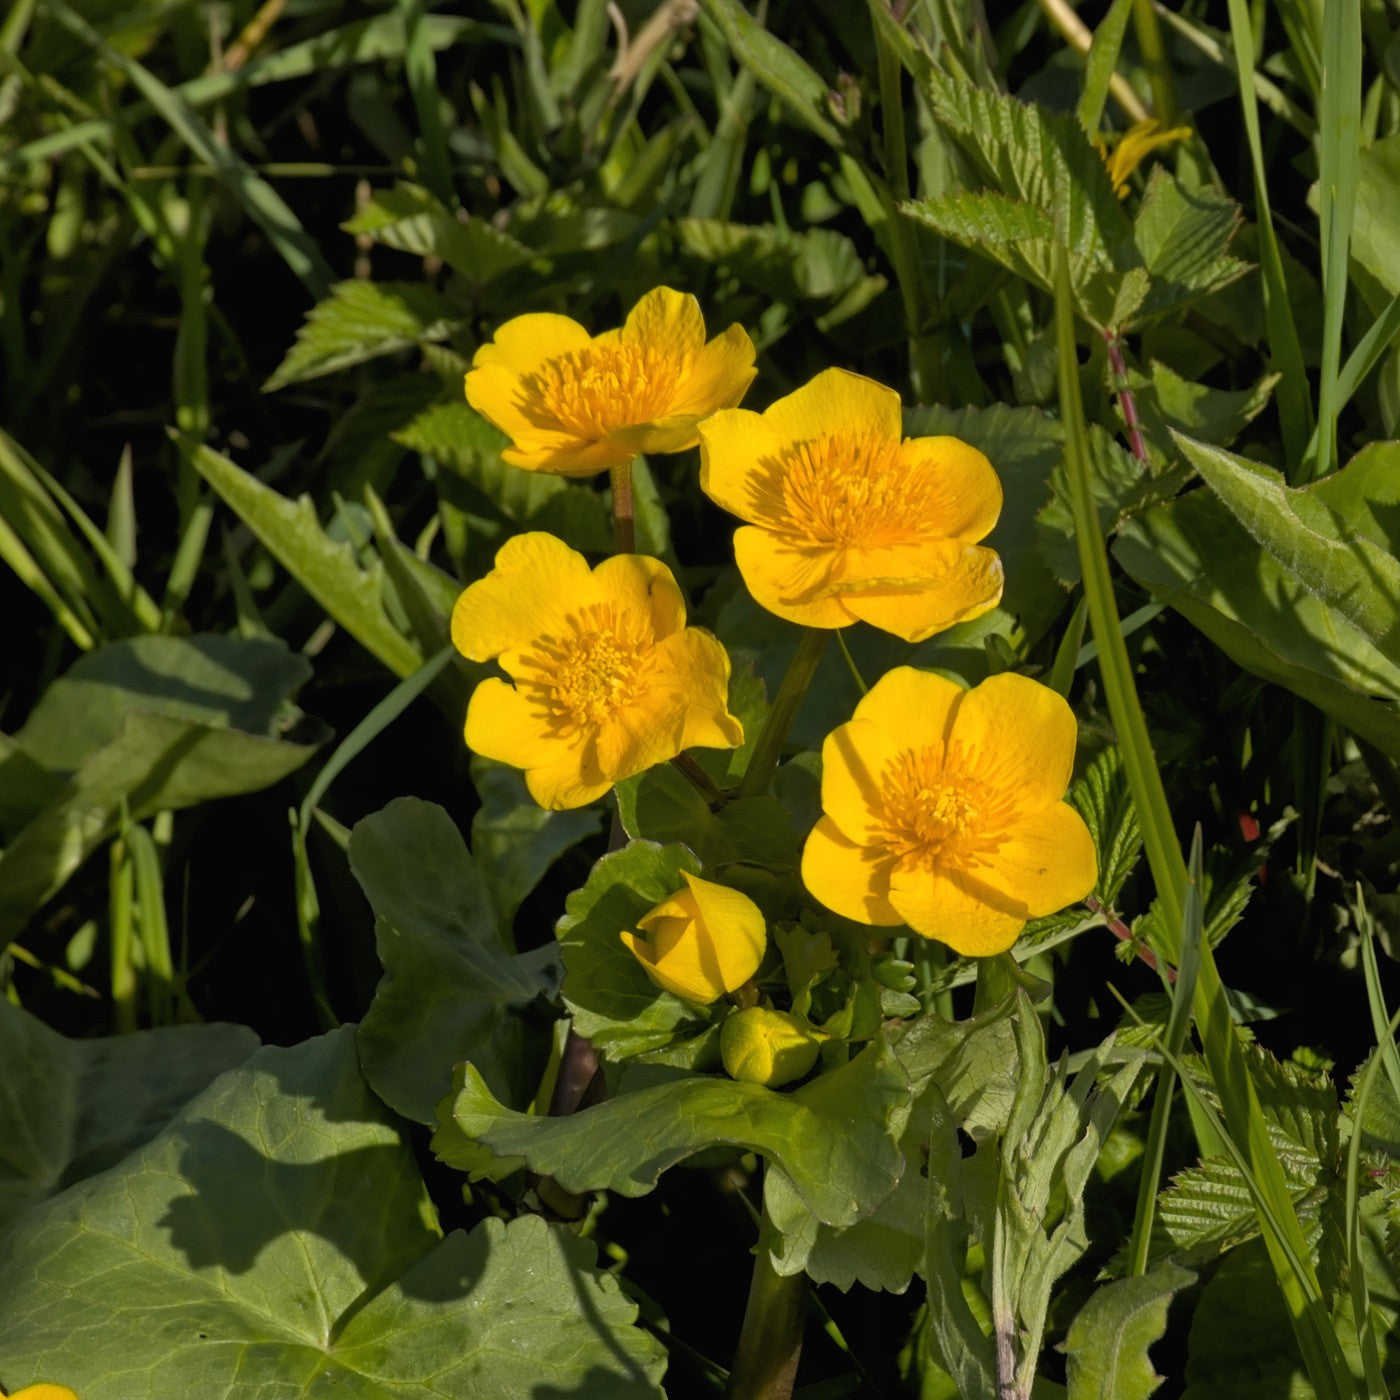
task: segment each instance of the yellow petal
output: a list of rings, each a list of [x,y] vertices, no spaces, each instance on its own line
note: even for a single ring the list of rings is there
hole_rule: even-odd
[[[821,802],[828,819],[849,840],[863,845],[876,844],[887,826],[884,813],[883,779],[907,745],[877,724],[858,717],[832,731],[824,741],[822,751]]]
[[[802,855],[801,874],[803,883],[812,896],[825,906],[844,917],[867,924],[886,926],[906,922],[886,897],[894,859],[884,848],[863,846],[847,839],[827,816],[817,822],[807,839]]]
[[[705,344],[705,328],[703,315],[695,296],[662,286],[647,292],[633,307],[619,333],[621,339],[649,346],[662,346],[677,359],[699,352]]]
[[[488,678],[475,688],[468,705],[464,734],[467,747],[482,756],[526,770],[569,753],[570,745],[554,733],[543,710],[514,687],[497,678]]]
[[[985,454],[969,444],[952,436],[936,436],[908,440],[900,446],[901,457],[920,466],[934,484],[925,506],[930,521],[936,522],[939,534],[973,543],[984,538],[996,524],[1003,504],[1003,491],[999,477]]]
[[[1026,923],[1027,908],[961,871],[942,872],[920,867],[897,867],[891,872],[889,902],[914,931],[927,938],[936,939],[967,956],[988,956],[1010,948]]]
[[[853,617],[912,642],[919,642],[951,626],[983,615],[999,603],[1003,588],[1003,568],[997,552],[982,546],[940,541],[866,550],[847,550],[841,562],[842,579],[835,584],[837,598]]]
[[[613,782],[597,775],[596,771],[581,763],[578,753],[566,752],[557,760],[526,770],[525,777],[527,788],[536,804],[549,810],[564,810],[585,806],[603,795],[613,786]]]
[[[820,373],[805,385],[771,405],[763,415],[768,428],[780,438],[792,441],[805,441],[832,433],[871,433],[899,442],[902,432],[902,412],[898,393],[868,378],[839,369],[828,369]]]
[[[937,674],[906,666],[893,668],[882,677],[857,704],[852,718],[869,722],[897,740],[902,748],[919,749],[943,744],[952,731],[954,718],[968,692],[962,686]]]
[[[691,627],[663,641],[653,652],[654,685],[685,697],[688,705],[681,748],[700,747],[725,748],[738,747],[743,741],[743,725],[727,709],[730,662],[723,645],[707,631]]]
[[[681,751],[688,700],[683,694],[664,692],[652,687],[640,698],[639,703],[619,709],[598,725],[595,732],[586,739],[581,751],[585,778],[604,780],[610,785],[670,759]]]
[[[520,445],[502,449],[502,460],[521,469],[568,477],[590,477],[616,466],[625,465],[634,459],[639,449],[613,435],[593,441],[588,441],[562,434],[528,440]]]
[[[691,414],[701,419],[719,410],[732,408],[740,402],[756,375],[754,346],[749,336],[740,325],[734,324],[697,351],[680,379],[672,408],[675,414]]]
[[[781,487],[782,477],[779,456],[783,443],[758,413],[740,409],[724,409],[705,419],[699,426],[701,456],[700,483],[702,491],[725,510],[752,524],[779,528],[787,522],[787,508]]]
[[[669,568],[661,561],[644,555],[628,554],[609,557],[593,571],[595,595],[599,601],[614,604],[622,615],[648,619],[650,639],[661,640],[685,628],[686,611],[684,599]]]
[[[588,331],[572,318],[552,313],[530,313],[513,318],[497,329],[492,340],[478,349],[473,358],[473,368],[495,365],[507,367],[521,376],[535,372],[547,361],[588,347],[592,339]]]
[[[801,625],[829,629],[849,625],[855,618],[844,600],[831,591],[832,581],[842,562],[837,551],[793,543],[758,527],[742,526],[734,535],[735,560],[748,590],[760,605],[777,616]]]
[[[1025,906],[1032,918],[1052,914],[1082,899],[1093,890],[1097,877],[1096,853],[1091,835],[1081,816],[1065,802],[1056,802],[1051,808],[1019,819],[993,854],[975,873],[982,882]]]
[[[992,676],[967,692],[957,712],[952,733],[971,758],[970,770],[980,779],[1011,798],[1016,810],[1024,816],[1042,811],[1061,800],[1071,776],[1077,729],[1075,718],[1067,702],[1052,688],[1012,672]]]
[[[766,922],[760,909],[749,897],[730,887],[703,879],[683,870],[682,875],[697,908],[696,930],[701,939],[716,948],[724,990],[732,992],[749,980],[758,970],[767,942]]]
[[[10,1396],[9,1400],[78,1400],[76,1393],[67,1387],[49,1383],[40,1383],[26,1387]],[[3,1400],[4,1392],[0,1392],[0,1400]]]

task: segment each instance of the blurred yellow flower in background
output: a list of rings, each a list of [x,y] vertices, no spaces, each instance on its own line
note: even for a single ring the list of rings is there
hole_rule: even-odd
[[[1129,189],[1128,178],[1152,151],[1175,141],[1186,139],[1193,134],[1191,128],[1183,126],[1163,131],[1157,118],[1150,118],[1135,123],[1119,136],[1113,139],[1113,150],[1109,150],[1109,141],[1102,135],[1095,138],[1094,145],[1105,162],[1115,192],[1121,200],[1127,197]]]
[[[760,908],[741,892],[681,871],[687,885],[638,920],[640,934],[622,930],[620,937],[658,987],[686,1000],[706,1005],[744,985],[759,968],[766,942],[766,924]]]
[[[741,723],[726,709],[730,661],[722,645],[708,632],[686,625],[685,602],[667,566],[640,555],[618,555],[591,569],[584,557],[550,534],[536,532],[513,537],[498,553],[493,571],[460,594],[452,614],[452,639],[459,652],[473,661],[497,660],[514,684],[493,678],[480,683],[470,699],[465,726],[465,741],[474,752],[521,769],[533,798],[547,809],[573,808],[594,800],[620,780],[673,757],[690,746],[736,747],[744,741]]]
[[[525,469],[569,476],[587,476],[631,462],[637,454],[678,452],[695,445],[697,421],[718,409],[738,404],[755,375],[755,350],[746,332],[737,323],[707,343],[703,316],[695,297],[661,286],[642,296],[621,327],[592,337],[580,323],[560,314],[536,313],[519,316],[499,327],[493,340],[478,349],[464,381],[468,404],[512,439],[502,458]]]
[[[1097,879],[1096,852],[1084,820],[1062,799],[1070,779],[1076,738],[1074,714],[1059,693],[1022,675],[999,674],[970,689],[932,673],[901,666],[886,674],[859,703],[851,721],[833,731],[823,744],[822,816],[808,838],[802,857],[802,879],[815,898],[844,917],[876,925],[907,925],[922,936],[940,940],[962,954],[985,957],[1010,947],[1029,918],[1045,916],[1087,896]]]
[[[735,559],[749,591],[764,608],[790,621],[817,628],[839,628],[860,620],[914,642],[993,609],[1002,595],[1002,565],[996,552],[977,544],[995,525],[1002,503],[1001,483],[985,455],[950,436],[904,439],[899,395],[868,378],[833,368],[760,413],[740,409],[719,412],[701,424],[701,487],[716,503],[749,523],[734,534]]]
[[[8,1400],[78,1400],[77,1395],[70,1388],[50,1383],[40,1383],[26,1387],[12,1395],[8,1396]],[[0,1400],[5,1400],[6,1393],[0,1390]]]

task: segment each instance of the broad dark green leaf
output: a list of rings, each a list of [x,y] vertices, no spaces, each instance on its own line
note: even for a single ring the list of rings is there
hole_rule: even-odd
[[[592,1248],[530,1218],[505,1226],[496,1220],[440,1241],[412,1153],[360,1077],[349,1029],[292,1048],[264,1050],[214,1083],[159,1135],[114,1170],[85,1181],[28,1216],[9,1238],[0,1273],[0,1356],[9,1390],[43,1379],[62,1381],[88,1400],[131,1400],[134,1395],[177,1395],[222,1400],[251,1396],[335,1395],[357,1400],[473,1400],[478,1396],[536,1398],[547,1384],[563,1395],[657,1397],[659,1346],[631,1326],[636,1310],[611,1280],[594,1272]]]
[[[0,1000],[0,1061],[5,1067],[6,1092],[0,1096],[0,1141],[7,1145],[0,1157],[0,1234],[13,1225],[26,1212],[53,1195],[112,1166],[157,1134],[177,1111],[221,1073],[242,1062],[259,1047],[256,1035],[245,1027],[227,1024],[177,1026],[91,1040],[66,1039],[25,1011]]]
[[[537,955],[516,956],[500,925],[487,888],[450,816],[441,808],[414,798],[401,798],[356,825],[349,843],[349,862],[376,915],[376,943],[385,972],[356,1035],[366,1079],[387,1104],[411,1119],[432,1124],[435,1106],[451,1087],[452,1066],[470,1058],[496,1091],[513,1105],[530,1102],[549,1052],[548,1016],[539,1011],[529,1020],[524,1010],[552,985],[546,962]]]
[[[608,1189],[633,1197],[651,1191],[663,1170],[708,1147],[727,1144],[757,1151],[782,1168],[811,1214],[827,1224],[847,1225],[872,1213],[894,1190],[906,1166],[896,1143],[909,1113],[909,1080],[888,1046],[880,1040],[847,1064],[788,1094],[723,1078],[691,1077],[632,1092],[564,1118],[533,1117],[502,1108],[469,1063],[457,1068],[455,1095],[441,1105],[433,1149],[443,1161],[472,1168],[479,1162],[479,1142],[499,1158],[518,1159],[573,1192]]]

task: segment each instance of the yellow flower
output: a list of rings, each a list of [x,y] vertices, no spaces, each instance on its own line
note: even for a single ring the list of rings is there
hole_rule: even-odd
[[[707,344],[702,313],[694,297],[661,286],[641,297],[622,327],[591,337],[582,325],[563,315],[538,313],[516,317],[499,328],[493,341],[479,348],[464,381],[469,405],[513,439],[502,455],[505,461],[526,469],[570,476],[587,476],[630,462],[638,453],[678,452],[696,445],[696,422],[717,409],[737,405],[754,377],[754,346],[737,323]]]
[[[1002,596],[1002,566],[996,552],[977,544],[995,525],[1003,501],[1000,483],[985,455],[953,436],[902,439],[900,397],[870,379],[833,368],[760,413],[743,410],[720,411],[701,425],[701,488],[722,507],[749,523],[734,534],[735,559],[751,594],[762,606],[779,616],[810,627],[839,628],[859,619],[913,642],[991,610]]]
[[[818,1038],[791,1015],[774,1010],[756,1006],[733,1013],[722,1023],[720,1039],[721,1057],[727,1074],[737,1080],[777,1087],[805,1076],[815,1064],[819,1049]]]
[[[636,956],[652,981],[668,992],[692,1002],[707,1004],[745,984],[758,969],[766,942],[766,924],[760,909],[743,893],[681,871],[687,885],[638,920],[643,937],[626,930],[619,934],[624,944]]]
[[[26,1387],[8,1398],[8,1400],[78,1400],[75,1392],[64,1386],[48,1383],[41,1383]],[[0,1400],[4,1400],[5,1392],[0,1391]]]
[[[452,638],[459,652],[475,662],[496,659],[515,684],[492,678],[481,683],[470,698],[465,727],[466,744],[477,753],[523,770],[534,800],[551,809],[575,808],[596,799],[620,780],[669,759],[691,746],[736,747],[744,741],[741,723],[727,711],[729,660],[721,644],[708,632],[685,625],[685,602],[669,570],[661,561],[638,555],[618,555],[591,570],[584,557],[548,533],[530,533],[511,538],[499,552],[492,572],[463,591],[452,612]]]
[[[1010,947],[1028,919],[1054,912],[1088,895],[1097,877],[1094,844],[1082,818],[1062,798],[1071,775],[1077,725],[1068,704],[1053,690],[1018,674],[997,674],[969,690],[937,675],[902,666],[886,674],[857,705],[852,720],[833,731],[823,745],[822,805],[825,813],[808,837],[802,860],[802,879],[817,900],[845,917],[870,924],[907,925],[924,937],[939,939],[963,955],[986,956]]]
[[[1102,136],[1095,137],[1094,145],[1107,166],[1113,189],[1120,199],[1126,198],[1129,190],[1128,178],[1153,150],[1175,141],[1185,139],[1192,135],[1191,128],[1183,126],[1164,131],[1159,130],[1160,124],[1156,118],[1150,118],[1133,124],[1129,129],[1116,139],[1112,153],[1108,152],[1106,139]]]

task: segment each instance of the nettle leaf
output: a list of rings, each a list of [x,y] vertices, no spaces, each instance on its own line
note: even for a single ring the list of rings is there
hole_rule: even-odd
[[[1348,622],[1389,661],[1400,665],[1400,561],[1387,549],[1353,529],[1327,503],[1326,494],[1315,489],[1289,487],[1280,472],[1177,433],[1176,443],[1222,502],[1287,575]]]
[[[1222,390],[1184,379],[1164,363],[1153,360],[1149,377],[1135,370],[1129,373],[1147,443],[1159,456],[1167,453],[1172,447],[1171,429],[1216,446],[1228,446],[1268,405],[1281,374],[1267,374],[1251,387],[1243,390]]]
[[[471,851],[477,870],[488,888],[502,928],[508,928],[520,905],[564,851],[599,832],[604,815],[597,808],[562,811],[543,810],[529,795],[522,771],[474,755],[471,766],[472,779],[483,804],[471,822]]]
[[[470,1058],[493,1087],[511,1103],[528,1103],[537,1086],[549,1051],[548,1016],[526,1011],[554,982],[539,954],[514,955],[508,929],[502,927],[486,886],[454,823],[443,809],[415,798],[402,798],[355,825],[348,848],[349,862],[376,915],[376,944],[385,974],[356,1034],[365,1077],[390,1107],[416,1121],[433,1124],[435,1106],[450,1089],[453,1064]]]
[[[205,445],[183,445],[193,466],[274,557],[342,627],[401,679],[420,668],[426,657],[391,618],[384,601],[387,584],[382,563],[376,558],[369,568],[361,568],[352,544],[334,539],[320,524],[315,505],[307,494],[292,502]]]
[[[333,285],[329,298],[313,307],[286,357],[262,387],[268,392],[413,347],[421,342],[445,340],[467,321],[461,310],[431,288],[421,283],[378,282],[358,278]]]
[[[717,219],[681,218],[672,225],[682,251],[709,264],[715,264],[773,300],[788,303],[797,300],[837,300],[863,282],[876,280],[866,277],[865,268],[855,243],[835,230],[822,228],[797,231],[775,225],[736,224]]]
[[[1388,1163],[1400,1158],[1400,1104],[1388,1075],[1382,1072],[1374,1077],[1360,1124],[1362,1135],[1361,1150],[1370,1162]],[[1374,1048],[1353,1074],[1348,1089],[1344,1112],[1349,1131],[1355,1131],[1357,1124],[1357,1094],[1364,1074],[1372,1058],[1380,1052]]]
[[[483,287],[501,274],[529,264],[537,255],[500,229],[474,215],[459,219],[429,192],[416,184],[401,183],[390,191],[379,191],[341,228],[352,235],[367,235],[380,245],[426,258],[438,257],[475,288]]]
[[[1137,864],[1142,848],[1141,830],[1121,754],[1118,746],[1110,746],[1095,757],[1071,789],[1069,801],[1084,818],[1093,837],[1098,858],[1098,877],[1094,893],[1102,905],[1112,908],[1127,878]]]
[[[1053,580],[1036,547],[1036,513],[1051,497],[1051,476],[1064,455],[1062,425],[1036,409],[997,404],[987,408],[923,406],[906,410],[903,429],[908,436],[954,435],[986,454],[1002,482],[1004,500],[997,526],[982,543],[999,552],[1006,566],[1005,592],[994,616],[1003,620],[994,630],[1006,630],[1016,622],[1030,645],[1041,637],[1064,607],[1064,597],[1050,585]]]
[[[1243,216],[1236,202],[1210,189],[1186,191],[1162,166],[1154,168],[1133,226],[1133,240],[1151,283],[1144,299],[1132,318],[1133,325],[1170,311],[1233,282],[1251,269],[1249,263],[1227,256],[1225,252],[1239,228]]]
[[[1217,496],[1206,489],[1142,510],[1121,525],[1113,553],[1128,574],[1155,596],[1162,597],[1247,671],[1294,691],[1391,756],[1400,758],[1400,713],[1389,701],[1400,695],[1400,668],[1377,649],[1340,613],[1298,581],[1247,533]],[[1310,489],[1326,503],[1328,477]]]
[[[1076,1315],[1066,1335],[1068,1400],[1148,1400],[1162,1380],[1148,1357],[1148,1348],[1165,1333],[1168,1307],[1175,1294],[1195,1282],[1194,1274],[1169,1262],[1146,1274],[1098,1286]]]
[[[830,1225],[848,1225],[870,1214],[893,1192],[906,1166],[897,1141],[908,1119],[910,1100],[908,1078],[887,1044],[879,1039],[838,1070],[823,1074],[790,1094],[724,1078],[690,1077],[634,1091],[563,1118],[534,1117],[502,1108],[469,1063],[457,1067],[455,1094],[441,1105],[433,1149],[442,1161],[474,1170],[480,1162],[480,1143],[501,1159],[516,1159],[571,1191],[613,1190],[630,1197],[649,1193],[664,1170],[708,1147],[726,1145],[757,1151],[784,1170],[812,1215]]]
[[[637,1310],[595,1266],[593,1248],[534,1219],[483,1225],[440,1241],[411,1151],[359,1075],[351,1030],[346,1029],[290,1049],[264,1049],[199,1095],[160,1135],[117,1167],[72,1188],[29,1216],[9,1238],[0,1273],[0,1347],[7,1389],[58,1376],[87,1400],[130,1400],[133,1395],[196,1395],[211,1399],[330,1392],[356,1400],[465,1400],[482,1394],[526,1400],[547,1381],[562,1392],[659,1397],[660,1347],[632,1325]]]
[[[603,497],[589,487],[544,473],[523,471],[503,460],[500,455],[509,440],[463,401],[433,404],[393,435],[394,440],[413,451],[428,455],[475,490],[483,507],[522,529],[543,530],[558,536],[582,552],[609,552],[612,538],[607,505]]]
[[[658,988],[619,937],[622,930],[635,930],[640,918],[685,885],[681,871],[700,874],[701,864],[685,846],[633,840],[626,848],[603,856],[593,867],[583,888],[569,895],[556,930],[565,971],[562,997],[573,1015],[575,1029],[611,1059],[621,1059],[666,1046],[681,1035],[699,1033],[709,1021],[708,1012]]]
[[[0,1099],[0,1139],[5,1145],[0,1161],[0,1235],[34,1206],[82,1180],[108,1169],[155,1136],[184,1105],[220,1074],[243,1061],[259,1047],[256,1035],[242,1026],[219,1024],[166,1027],[91,1040],[66,1039],[23,1010],[0,1000],[0,1063],[4,1063],[7,1091]]]

